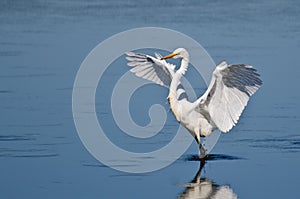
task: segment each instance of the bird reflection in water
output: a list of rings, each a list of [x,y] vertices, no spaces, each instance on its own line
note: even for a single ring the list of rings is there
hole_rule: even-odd
[[[178,198],[183,199],[237,199],[237,196],[233,191],[228,185],[219,185],[211,181],[210,179],[206,178],[201,178],[201,172],[206,162],[207,161],[202,159],[201,161],[200,159],[200,166],[198,171],[193,179],[190,183],[183,184],[186,188],[180,195]]]

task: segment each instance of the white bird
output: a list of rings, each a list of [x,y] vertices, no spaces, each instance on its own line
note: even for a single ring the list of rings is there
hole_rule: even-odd
[[[185,92],[184,88],[182,88],[180,80],[187,70],[189,63],[189,53],[183,48],[178,48],[172,53],[164,57],[155,52],[156,58],[148,55],[131,52],[126,53],[128,62],[127,65],[133,67],[130,71],[139,77],[152,81],[163,86],[169,87],[169,93],[168,98],[170,107],[176,118],[191,134],[198,143],[200,152],[200,158],[206,157],[206,151],[200,141],[200,137],[205,137],[210,135],[214,130],[218,129],[225,133],[231,130],[237,123],[249,99],[259,88],[262,84],[262,80],[258,77],[260,76],[257,72],[251,65],[241,64],[235,64],[229,65],[224,61],[217,65],[213,73],[211,81],[205,93],[194,102],[190,102],[186,97],[182,97]],[[175,71],[175,65],[165,62],[168,58],[181,59],[181,65],[179,69]]]

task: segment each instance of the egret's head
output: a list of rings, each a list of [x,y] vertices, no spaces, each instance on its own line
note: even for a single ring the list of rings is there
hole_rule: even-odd
[[[186,49],[182,48],[176,48],[178,49],[174,50],[174,52],[160,59],[163,59],[161,60],[166,59],[172,58],[176,59],[180,58],[183,59],[187,59],[187,60],[189,59],[189,55]]]

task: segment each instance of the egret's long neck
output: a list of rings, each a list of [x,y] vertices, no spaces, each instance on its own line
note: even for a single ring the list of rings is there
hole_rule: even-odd
[[[183,58],[181,61],[181,65],[178,71],[176,71],[176,73],[180,73],[182,77],[183,74],[184,75],[187,70],[189,63],[189,59],[187,58]]]
[[[169,93],[168,98],[170,105],[170,107],[174,114],[177,120],[180,121],[180,107],[177,94],[178,85],[180,84],[180,80],[181,78],[185,73],[187,69],[189,63],[188,59],[182,59],[180,68],[176,72],[174,75],[170,85]]]

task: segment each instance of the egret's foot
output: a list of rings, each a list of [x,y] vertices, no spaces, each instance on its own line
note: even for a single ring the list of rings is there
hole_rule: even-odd
[[[200,154],[199,157],[200,160],[205,160],[206,159],[208,154]]]

